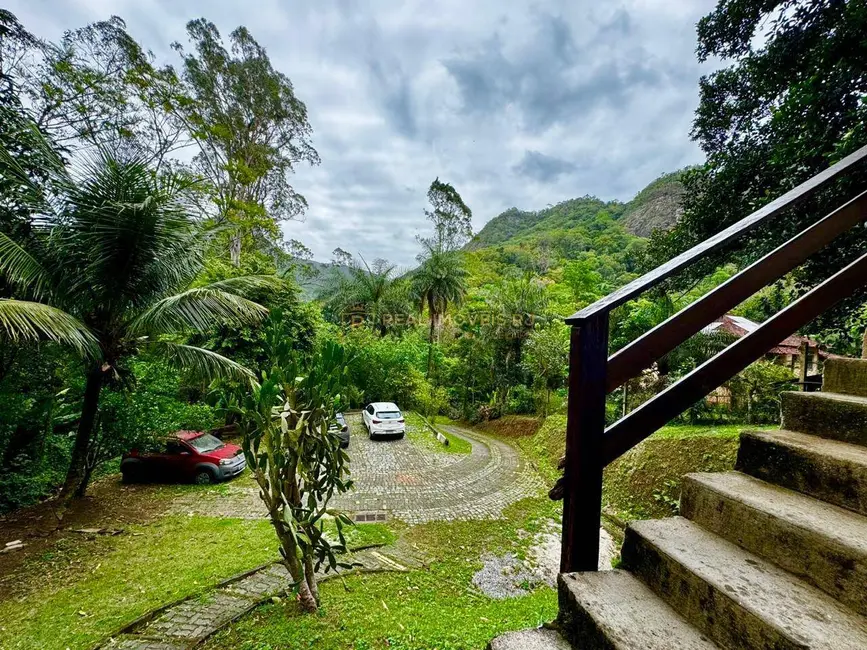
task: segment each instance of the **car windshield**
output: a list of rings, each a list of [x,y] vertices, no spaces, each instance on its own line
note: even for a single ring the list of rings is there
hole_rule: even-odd
[[[224,446],[223,442],[214,436],[209,434],[204,434],[202,435],[187,441],[197,452],[204,453],[216,450]]]
[[[402,416],[399,411],[381,411],[376,413],[376,417],[386,420],[398,419]]]

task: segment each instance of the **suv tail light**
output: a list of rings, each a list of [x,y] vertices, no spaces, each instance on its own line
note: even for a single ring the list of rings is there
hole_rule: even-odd
[[[380,424],[382,421],[378,419],[373,419],[370,421],[374,424]]]
[[[398,423],[405,423],[405,419],[404,418],[400,418],[398,421]]]

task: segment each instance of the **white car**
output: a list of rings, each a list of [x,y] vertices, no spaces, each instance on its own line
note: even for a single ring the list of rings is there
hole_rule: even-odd
[[[405,420],[400,410],[394,403],[386,402],[375,402],[368,405],[362,412],[364,424],[371,439],[376,436],[395,436],[403,439],[406,431]]]

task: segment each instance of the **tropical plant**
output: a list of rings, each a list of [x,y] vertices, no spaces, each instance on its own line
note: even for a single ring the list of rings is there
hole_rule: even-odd
[[[328,429],[340,404],[348,363],[343,347],[330,341],[308,358],[299,354],[285,337],[279,310],[274,310],[265,329],[269,364],[235,410],[240,417],[244,453],[278,538],[283,561],[289,572],[302,609],[312,613],[318,609],[319,601],[316,573],[324,563],[326,570],[351,566],[337,562],[337,555],[347,549],[342,527],[353,522],[346,515],[328,508],[328,503],[334,494],[347,491],[352,486],[347,465],[349,457],[340,447],[340,439]],[[336,545],[325,536],[325,522],[334,519],[338,540]]]
[[[369,324],[371,328],[384,336],[388,330],[389,320],[387,316],[395,307],[402,308],[404,282],[396,276],[396,266],[383,259],[377,259],[370,265],[362,257],[359,262],[353,260],[346,275],[334,275],[335,281],[323,294],[326,305],[337,320],[356,324],[356,319]]]
[[[460,306],[467,291],[467,275],[463,262],[462,254],[458,251],[449,250],[443,247],[427,243],[424,252],[419,257],[420,265],[412,274],[412,291],[422,310],[427,307],[429,319],[429,348],[427,368],[427,374],[430,378],[432,359],[432,350],[435,337],[440,325],[440,321],[450,305]]]
[[[205,237],[183,200],[187,182],[175,174],[156,174],[141,157],[122,157],[99,147],[68,170],[57,156],[52,157],[50,192],[33,182],[7,151],[0,148],[0,163],[28,189],[34,216],[26,247],[0,232],[0,271],[21,299],[0,299],[0,332],[11,341],[35,340],[44,337],[70,345],[85,358],[86,380],[81,413],[63,492],[68,496],[85,494],[89,472],[87,465],[103,384],[123,373],[121,361],[146,347],[168,361],[201,376],[249,377],[251,372],[229,359],[204,348],[183,344],[179,337],[227,321],[242,324],[261,321],[268,310],[239,295],[250,288],[275,283],[274,277],[241,277],[189,289],[202,266]]]

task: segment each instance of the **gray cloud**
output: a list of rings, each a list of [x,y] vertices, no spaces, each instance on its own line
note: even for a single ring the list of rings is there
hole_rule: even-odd
[[[577,164],[544,154],[537,151],[526,151],[524,156],[518,164],[513,167],[514,171],[521,175],[527,176],[539,182],[547,182],[567,173],[575,171]]]
[[[321,166],[298,169],[292,182],[311,205],[304,220],[284,225],[285,236],[303,241],[324,261],[337,246],[372,259],[384,256],[405,267],[413,264],[417,249],[414,234],[425,232],[425,189],[436,176],[455,185],[473,211],[475,229],[511,205],[530,210],[585,194],[627,200],[657,175],[701,160],[700,151],[687,139],[702,69],[695,61],[694,23],[714,6],[716,0],[616,0],[610,4],[587,0],[538,0],[505,4],[498,0],[474,0],[470,12],[466,0],[441,0],[434,6],[420,0],[383,0],[365,4],[339,0],[304,3],[258,0],[255,4],[210,0],[10,0],[6,5],[36,35],[56,39],[67,29],[116,14],[126,19],[130,32],[163,63],[178,63],[169,43],[185,40],[184,23],[201,15],[213,21],[224,35],[243,23],[267,49],[274,65],[292,79],[298,96],[307,104]]]

